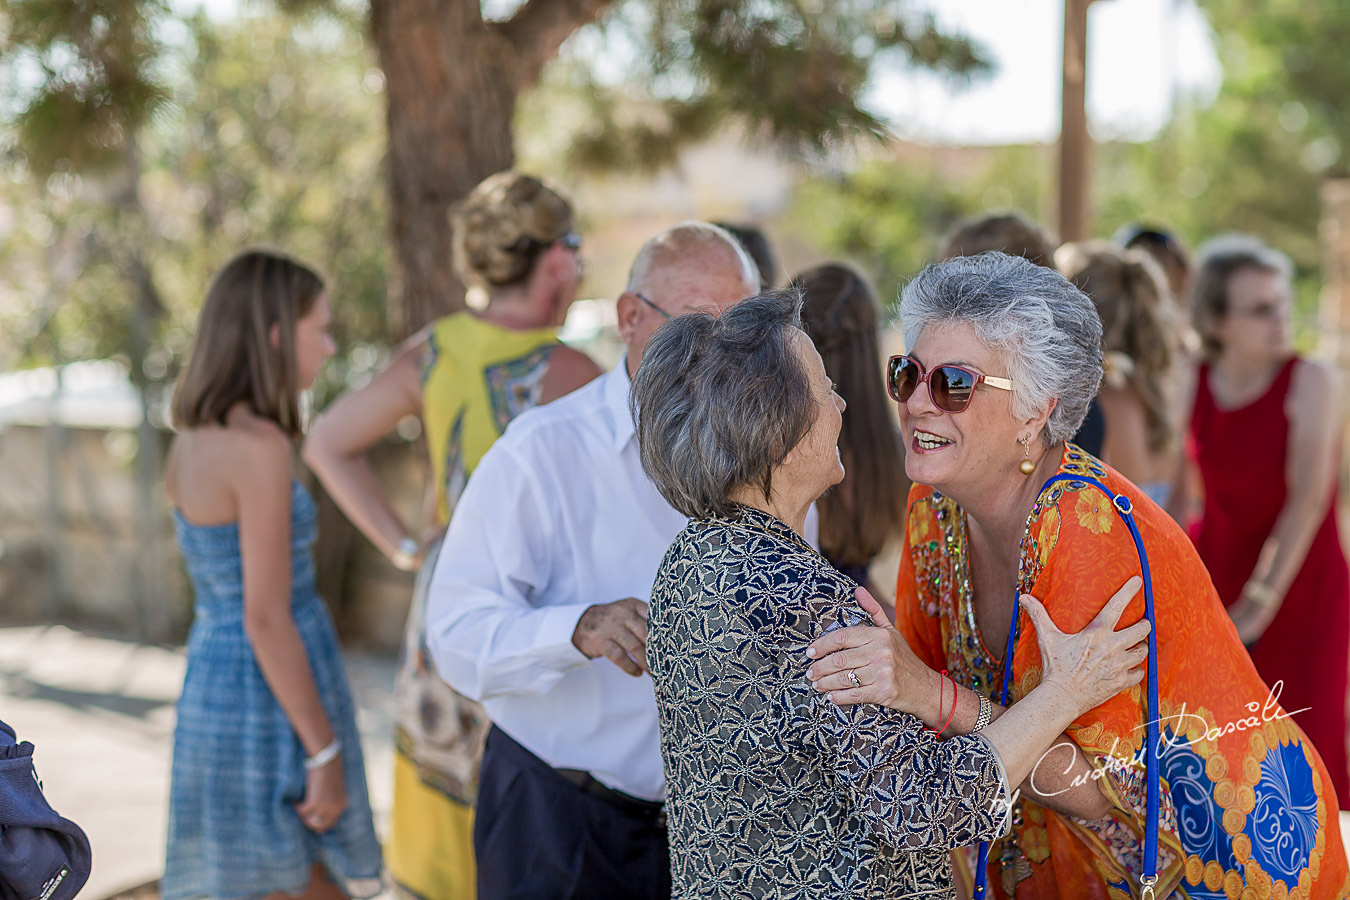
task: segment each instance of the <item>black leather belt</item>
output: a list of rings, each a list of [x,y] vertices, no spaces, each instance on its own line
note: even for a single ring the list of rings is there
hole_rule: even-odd
[[[589,772],[581,770],[556,768],[553,770],[567,781],[585,792],[630,815],[647,820],[661,828],[666,827],[665,803],[644,800],[610,788],[598,780]]]

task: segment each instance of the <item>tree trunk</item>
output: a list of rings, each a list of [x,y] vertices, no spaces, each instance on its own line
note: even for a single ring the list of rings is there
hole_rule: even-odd
[[[1062,125],[1059,146],[1059,212],[1057,225],[1060,240],[1065,242],[1086,240],[1090,235],[1090,161],[1091,142],[1085,111],[1087,18],[1090,0],[1065,0],[1065,23],[1063,45],[1062,104]]]
[[[371,33],[385,77],[389,150],[386,162],[389,187],[391,228],[400,279],[391,288],[390,327],[398,339],[412,333],[434,318],[463,307],[464,290],[453,272],[449,207],[486,177],[514,165],[512,120],[519,91],[532,86],[565,39],[578,28],[593,21],[616,0],[527,0],[508,21],[488,22],[481,17],[481,0],[371,0]]]
[[[453,274],[449,206],[487,176],[513,165],[512,120],[517,93],[513,49],[506,37],[480,18],[480,0],[371,0],[371,33],[385,77],[389,147],[387,161],[392,237],[399,275],[391,287],[390,329],[399,340],[437,317],[463,307],[464,289]]]

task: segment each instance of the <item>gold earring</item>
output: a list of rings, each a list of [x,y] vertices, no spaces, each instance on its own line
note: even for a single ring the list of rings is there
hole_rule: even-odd
[[[1024,449],[1024,458],[1019,464],[1019,471],[1025,476],[1031,475],[1035,468],[1035,463],[1031,460],[1029,451],[1030,437],[1028,436],[1021,439]]]

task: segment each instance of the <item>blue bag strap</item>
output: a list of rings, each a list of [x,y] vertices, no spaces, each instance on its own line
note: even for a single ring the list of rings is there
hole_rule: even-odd
[[[1090,485],[1104,494],[1128,528],[1140,559],[1145,601],[1145,615],[1151,626],[1147,640],[1149,653],[1147,662],[1148,712],[1145,754],[1147,784],[1146,803],[1146,829],[1144,846],[1143,873],[1140,880],[1141,900],[1153,900],[1157,874],[1157,853],[1159,837],[1160,797],[1160,768],[1158,759],[1160,708],[1157,665],[1157,634],[1152,583],[1148,558],[1142,538],[1133,517],[1133,506],[1129,497],[1123,494],[1114,494],[1104,485],[1091,477],[1060,473],[1049,478],[1042,487],[1038,497],[1058,481]],[[1005,655],[1000,704],[1006,708],[1009,700],[1015,648],[1021,615],[1016,598]],[[990,843],[986,841],[980,844],[976,868],[973,900],[984,900],[987,888],[987,869]]]

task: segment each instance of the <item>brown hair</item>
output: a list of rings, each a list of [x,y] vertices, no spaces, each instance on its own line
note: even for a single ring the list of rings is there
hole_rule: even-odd
[[[758,270],[760,290],[765,291],[772,289],[776,280],[776,259],[766,235],[760,227],[750,224],[736,224],[720,221],[711,223],[731,234],[751,258]]]
[[[225,423],[225,415],[236,402],[246,402],[256,415],[273,421],[294,438],[301,434],[295,347],[296,322],[310,312],[324,290],[323,282],[312,269],[288,257],[268,251],[252,250],[235,257],[215,277],[203,305],[189,358],[178,381],[172,404],[172,419],[179,429]],[[278,333],[278,347],[272,347],[271,334],[274,327]]]
[[[1191,276],[1191,261],[1189,252],[1179,238],[1167,229],[1135,224],[1130,224],[1119,229],[1114,240],[1127,249],[1139,250],[1149,255],[1161,267],[1176,304],[1185,304],[1188,299],[1183,293]]]
[[[1118,387],[1127,384],[1135,390],[1145,408],[1149,449],[1157,454],[1171,448],[1178,435],[1169,411],[1168,392],[1173,375],[1175,338],[1169,335],[1172,313],[1166,280],[1156,261],[1142,251],[1126,250],[1104,240],[1065,244],[1055,254],[1062,274],[1092,299],[1102,323],[1104,356],[1107,364],[1106,383]]]
[[[1053,255],[1058,241],[1046,230],[1019,212],[1010,211],[1001,213],[984,213],[959,220],[949,231],[941,243],[937,261],[943,262],[959,257],[972,256],[991,251],[1000,251],[1009,255],[1022,257],[1045,268],[1054,269]]]
[[[1212,361],[1223,349],[1215,331],[1228,312],[1228,289],[1230,278],[1241,269],[1252,268],[1277,274],[1287,279],[1292,276],[1292,265],[1285,255],[1269,247],[1257,238],[1248,235],[1232,234],[1214,238],[1200,248],[1191,293],[1191,312],[1193,325],[1201,340],[1204,353]]]
[[[543,179],[508,170],[488,177],[451,210],[454,264],[459,278],[469,284],[503,287],[518,283],[528,278],[542,252],[576,228],[573,209],[562,188]]]
[[[821,355],[827,373],[836,383],[838,392],[847,403],[838,445],[847,472],[843,484],[817,501],[821,550],[833,561],[844,566],[865,566],[878,554],[891,536],[899,533],[905,519],[909,484],[904,471],[904,456],[900,438],[890,416],[883,380],[878,331],[879,305],[873,289],[859,272],[843,264],[823,264],[798,275],[792,283],[803,292],[803,327]]]

